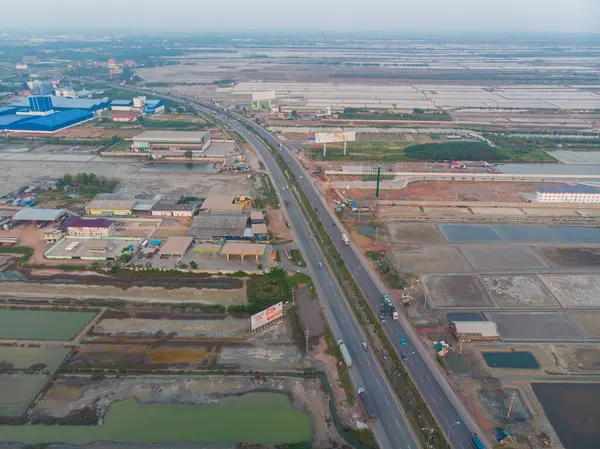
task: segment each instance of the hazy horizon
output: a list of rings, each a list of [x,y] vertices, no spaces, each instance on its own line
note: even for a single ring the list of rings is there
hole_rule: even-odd
[[[452,33],[600,33],[600,0],[422,0],[416,4],[400,0],[372,0],[368,2],[344,0],[284,2],[280,0],[221,0],[217,2],[202,0],[94,0],[85,1],[67,0],[29,0],[21,10],[22,14],[5,14],[0,17],[0,27],[9,30],[36,30],[61,29],[65,31],[87,29],[91,31],[111,30],[150,31],[147,27],[152,27],[154,32],[286,32],[342,32],[349,35],[366,33],[399,34],[431,32],[435,34]],[[0,5],[8,4],[8,0],[0,0]],[[3,7],[10,12],[10,6]]]

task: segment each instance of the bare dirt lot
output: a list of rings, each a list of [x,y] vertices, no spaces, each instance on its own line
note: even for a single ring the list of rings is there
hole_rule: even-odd
[[[434,224],[414,223],[393,222],[386,225],[386,229],[389,237],[390,243],[394,244],[395,243],[416,242],[421,243],[445,243],[445,240],[442,235]]]
[[[424,281],[428,291],[429,299],[434,306],[439,307],[449,307],[453,306],[460,307],[493,307],[493,303],[490,300],[481,282],[477,276],[465,275],[456,275],[452,276],[426,276]]]
[[[252,190],[251,182],[247,177],[229,173],[187,173],[183,172],[173,173],[158,171],[139,171],[148,164],[127,160],[116,162],[95,162],[91,163],[63,162],[37,162],[1,161],[0,166],[0,195],[6,194],[25,184],[29,180],[52,177],[59,177],[67,173],[76,173],[83,172],[94,173],[101,176],[118,178],[120,182],[117,192],[127,194],[151,193],[156,194],[160,193],[165,194],[174,193],[189,196],[205,197],[211,194],[247,194]]]
[[[448,246],[439,246],[433,245],[407,251],[392,251],[391,256],[394,266],[399,273],[409,273],[413,274],[454,272],[458,273],[471,272],[472,270],[470,266],[460,253],[456,247]]]
[[[539,187],[548,187],[548,183],[487,182],[451,181],[417,181],[409,184],[398,192],[399,196],[405,200],[444,201],[470,201],[493,202],[524,202],[522,195],[527,194],[533,195]],[[562,186],[564,184],[554,184],[553,182],[552,187]]]
[[[562,247],[536,247],[535,250],[550,262],[553,267],[565,268],[586,267],[598,267],[600,264],[600,248],[594,247],[584,248]]]
[[[500,307],[559,307],[558,303],[547,290],[539,279],[534,276],[482,276],[482,281],[490,294],[493,301]]]

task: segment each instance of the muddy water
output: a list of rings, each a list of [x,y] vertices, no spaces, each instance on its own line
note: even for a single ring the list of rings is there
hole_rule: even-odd
[[[251,393],[238,397],[228,397],[216,405],[142,404],[132,399],[113,403],[108,411],[102,424],[98,426],[48,426],[42,425],[0,426],[0,440],[6,442],[21,442],[31,444],[57,443],[86,444],[101,441],[147,443],[232,443],[243,442],[269,444],[293,443],[311,440],[313,432],[310,416],[299,410],[294,408],[287,396],[274,393]]]

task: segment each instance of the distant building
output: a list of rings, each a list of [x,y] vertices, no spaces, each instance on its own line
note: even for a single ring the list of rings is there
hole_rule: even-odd
[[[452,321],[450,324],[458,340],[466,341],[487,340],[499,340],[500,336],[497,329],[496,323],[488,321]]]
[[[73,217],[66,222],[61,228],[66,229],[68,236],[87,237],[107,237],[111,235],[114,230],[114,222],[110,220],[102,218],[91,218]]]
[[[163,150],[178,151],[182,152],[188,150],[205,151],[210,144],[210,133],[207,131],[147,131],[133,137],[133,148],[137,151]]]
[[[132,215],[133,211],[132,210],[136,203],[136,200],[93,200],[85,208],[87,214],[97,216],[127,216]]]
[[[192,204],[183,204],[165,203],[157,202],[151,209],[151,216],[170,217],[172,216],[177,217],[193,217],[196,210],[196,205]]]
[[[164,245],[160,249],[158,253],[160,258],[171,258],[175,257],[179,258],[183,257],[192,245],[194,240],[193,237],[179,236],[173,236],[168,238]]]
[[[111,116],[111,120],[117,122],[133,122],[137,121],[138,117],[137,114],[112,114]]]
[[[205,199],[200,208],[202,211],[213,212],[237,212],[241,213],[245,209],[245,205],[241,203],[236,203],[235,201],[237,197],[234,195],[210,195]]]
[[[193,236],[197,241],[212,242],[216,242],[226,240],[249,240],[253,237],[250,231],[250,237],[246,237],[246,228],[248,221],[248,215],[239,213],[233,213],[211,213],[201,214],[193,218],[193,223],[189,230],[188,235]]]
[[[581,204],[594,203],[600,203],[600,189],[592,186],[565,186],[567,187],[547,188],[541,188],[536,191],[535,198],[536,202],[553,203],[577,203]]]

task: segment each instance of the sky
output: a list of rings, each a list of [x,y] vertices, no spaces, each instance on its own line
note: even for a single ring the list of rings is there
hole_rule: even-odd
[[[130,28],[134,30],[153,28],[157,31],[207,32],[256,31],[325,31],[405,33],[410,31],[435,32],[569,32],[600,33],[600,0],[28,0],[22,4],[9,0],[0,0],[0,11],[10,12],[0,15],[0,28],[18,29],[61,28],[65,30],[86,28],[95,29]]]

